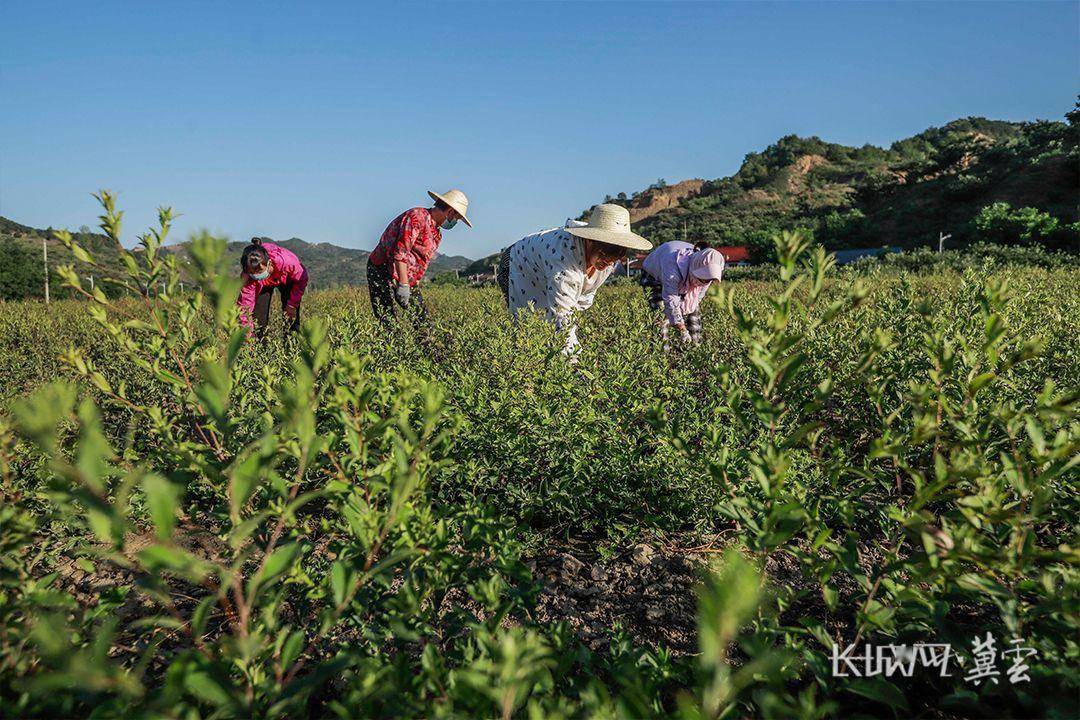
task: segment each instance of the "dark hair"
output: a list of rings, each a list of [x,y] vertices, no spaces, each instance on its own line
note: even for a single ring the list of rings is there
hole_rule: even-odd
[[[262,245],[262,238],[255,237],[251,239],[251,244],[245,247],[242,253],[240,260],[242,271],[248,272],[252,265],[265,265],[269,260],[269,255],[266,249]]]
[[[434,207],[439,210],[448,211],[452,209],[447,203],[441,200],[437,199],[436,198]]]
[[[597,251],[601,254],[607,257],[626,255],[628,248],[621,246],[603,242],[602,241],[592,240],[591,242],[595,244]]]

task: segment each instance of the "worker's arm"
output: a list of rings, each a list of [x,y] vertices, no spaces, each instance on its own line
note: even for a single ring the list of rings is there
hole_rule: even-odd
[[[397,280],[398,285],[409,285],[408,264],[403,260],[395,260],[394,264]]]

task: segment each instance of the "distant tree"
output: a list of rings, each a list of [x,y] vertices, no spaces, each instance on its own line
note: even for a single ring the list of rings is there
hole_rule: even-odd
[[[1070,151],[1075,155],[1080,144],[1080,99],[1079,97],[1073,109],[1066,114],[1066,118],[1068,123],[1068,129],[1065,136],[1070,146]]]
[[[627,196],[625,192],[619,192],[616,198],[620,201],[625,201],[627,200]]]
[[[1045,212],[1032,207],[1028,207],[1013,209],[1007,202],[997,202],[983,208],[972,220],[972,231],[978,241],[1004,245],[1045,245],[1051,247],[1065,247],[1069,245],[1068,228],[1063,228],[1058,219]]]
[[[964,173],[959,173],[949,178],[944,187],[946,196],[952,200],[970,200],[985,192],[990,180],[987,176]]]
[[[745,189],[749,189],[757,186],[767,180],[770,174],[770,168],[765,158],[760,153],[752,152],[746,155],[742,164],[736,176],[740,185]]]
[[[860,209],[854,208],[843,212],[836,210],[830,211],[822,220],[818,234],[817,240],[826,247],[832,249],[848,247],[859,247],[863,245],[866,238],[868,223],[866,216]]]
[[[0,241],[0,300],[19,300],[43,295],[44,272],[40,259],[23,245],[11,238]]]

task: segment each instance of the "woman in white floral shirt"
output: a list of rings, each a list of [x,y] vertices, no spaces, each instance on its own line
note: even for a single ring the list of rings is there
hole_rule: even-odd
[[[597,290],[613,272],[616,263],[623,259],[627,249],[648,250],[652,247],[650,241],[630,231],[629,212],[623,207],[612,204],[602,204],[594,208],[587,223],[568,221],[565,226],[529,235],[503,250],[499,265],[498,280],[512,314],[516,317],[519,312],[530,307],[543,313],[561,331],[567,332],[563,354],[574,355],[579,347],[573,314],[591,307]]]

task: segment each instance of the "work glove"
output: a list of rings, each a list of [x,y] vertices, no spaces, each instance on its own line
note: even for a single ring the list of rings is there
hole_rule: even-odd
[[[411,288],[407,285],[398,284],[394,290],[395,299],[402,308],[408,307],[411,295]]]

